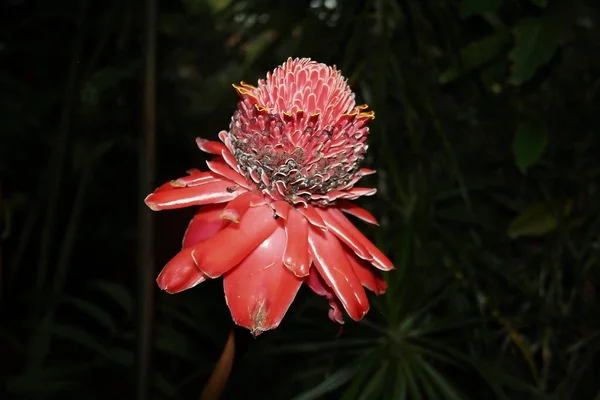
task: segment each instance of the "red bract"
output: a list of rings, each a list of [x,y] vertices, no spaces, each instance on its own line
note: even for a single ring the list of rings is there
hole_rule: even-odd
[[[159,287],[172,294],[193,287],[205,280],[223,276],[225,297],[235,323],[250,329],[254,336],[278,326],[303,283],[328,300],[331,308],[329,315],[332,320],[343,323],[341,307],[355,320],[360,320],[370,308],[364,286],[379,295],[387,288],[376,270],[393,270],[391,261],[349,221],[344,212],[376,225],[376,219],[367,211],[349,202],[361,196],[374,195],[375,189],[354,187],[358,179],[375,171],[358,167],[367,149],[368,123],[375,115],[355,103],[354,96],[338,69],[306,59],[289,59],[286,63],[277,68],[255,87],[244,83],[235,87],[241,98],[228,130],[219,133],[220,142],[196,139],[200,150],[215,156],[207,164],[210,171],[190,170],[186,176],[164,184],[146,198],[146,204],[153,210],[165,210],[191,206],[201,206],[185,233],[182,250],[166,265],[157,280]]]

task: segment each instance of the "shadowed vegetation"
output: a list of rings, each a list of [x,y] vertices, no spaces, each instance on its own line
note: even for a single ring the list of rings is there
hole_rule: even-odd
[[[386,276],[389,287],[386,295],[372,298],[371,312],[358,324],[347,318],[342,333],[327,317],[327,301],[303,290],[278,329],[251,340],[247,332],[236,332],[236,359],[223,399],[546,399],[599,399],[600,310],[595,288],[600,284],[600,28],[600,5],[594,0],[336,0],[288,1],[160,0],[157,33],[157,184],[180,176],[191,167],[204,169],[205,158],[193,142],[197,136],[215,140],[218,131],[227,128],[238,98],[231,84],[243,80],[252,83],[289,57],[307,57],[340,67],[361,101],[375,110],[366,165],[379,173],[365,179],[379,191],[359,203],[376,215],[382,225],[376,229],[357,223],[398,266]],[[143,202],[138,187],[144,61],[143,2],[112,0],[12,0],[0,7],[0,313],[0,371],[6,382],[6,399],[134,399],[138,314],[153,303],[137,300],[137,217]],[[155,292],[151,372],[147,383],[151,398],[199,398],[233,327],[218,279],[176,296]],[[192,209],[155,214],[155,257],[159,268],[177,252]]]

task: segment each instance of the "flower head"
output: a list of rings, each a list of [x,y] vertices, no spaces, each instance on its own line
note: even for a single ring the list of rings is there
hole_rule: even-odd
[[[339,198],[356,198],[358,194],[348,191],[365,172],[358,169],[368,147],[365,143],[368,132],[367,122],[375,117],[373,112],[364,112],[367,106],[356,106],[353,93],[338,70],[307,59],[293,60],[289,59],[285,64],[277,68],[255,87],[242,82],[240,86],[234,86],[242,98],[233,116],[226,142],[237,161],[240,171],[265,194],[276,200],[282,199],[294,204],[301,203],[325,206]],[[358,195],[375,193],[373,189]]]
[[[234,321],[256,335],[278,326],[302,284],[306,283],[314,292],[329,299],[331,319],[343,324],[342,307],[354,321],[361,319],[370,308],[364,287],[381,295],[387,286],[375,270],[391,270],[393,266],[389,259],[348,220],[344,213],[352,215],[374,225],[377,221],[369,212],[349,202],[361,196],[374,194],[376,189],[353,187],[360,178],[375,172],[359,166],[367,149],[368,122],[375,117],[373,112],[366,112],[366,106],[357,106],[347,82],[336,68],[305,59],[289,59],[254,87],[243,82],[234,86],[241,98],[228,130],[219,133],[220,143],[197,138],[198,147],[203,151],[215,155],[207,164],[210,171],[189,170],[187,176],[164,184],[146,198],[146,203],[153,211],[193,206],[201,206],[185,233],[181,251],[166,265],[156,281],[163,290],[174,293],[193,287],[205,280],[223,276],[225,297]]]

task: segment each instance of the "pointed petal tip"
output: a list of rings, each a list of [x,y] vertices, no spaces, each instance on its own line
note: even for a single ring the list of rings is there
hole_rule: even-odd
[[[270,310],[267,310],[261,305],[265,303],[258,303],[258,306],[252,311],[248,311],[248,315],[244,315],[234,311],[226,293],[225,296],[225,301],[232,314],[232,319],[235,324],[248,330],[254,338],[255,338],[266,332],[277,328],[281,323],[283,316],[282,314],[281,318],[274,319],[269,316]]]
[[[155,203],[148,200],[148,198],[152,195],[148,195],[144,201],[144,202],[147,206],[148,207],[153,211],[160,211],[160,209]]]
[[[178,293],[194,287],[206,280],[206,276],[201,273],[193,263],[191,258],[189,250],[184,249],[167,263],[157,278],[156,283],[160,289],[170,294]]]
[[[372,260],[368,260],[373,266],[382,271],[388,272],[396,269],[395,267],[387,257],[378,249],[377,248],[378,255],[374,256]]]
[[[304,280],[296,277],[285,267],[282,262],[286,236],[283,227],[278,226],[276,230],[255,249],[240,263],[224,275],[223,284],[228,306],[234,322],[238,325],[249,329],[254,336],[278,327],[285,316]],[[241,225],[246,220],[244,216]]]

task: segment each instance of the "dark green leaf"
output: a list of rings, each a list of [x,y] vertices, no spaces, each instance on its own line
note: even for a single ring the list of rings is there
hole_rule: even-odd
[[[102,292],[112,299],[118,305],[129,315],[132,315],[133,311],[133,300],[129,291],[127,288],[119,284],[103,281],[97,281],[92,284],[92,287]]]
[[[166,326],[158,326],[156,329],[156,345],[158,349],[168,355],[191,360],[195,359],[192,346],[189,337],[183,335],[172,327]]]
[[[516,165],[520,169],[522,173],[526,172],[528,168],[535,164],[540,158],[546,149],[548,142],[548,130],[546,124],[541,121],[527,121],[520,123],[514,136],[512,149]]]
[[[514,46],[510,53],[510,58],[512,61],[511,78],[511,82],[516,85],[520,85],[530,80],[541,66],[545,65],[552,57],[558,48],[563,38],[563,26],[554,19],[546,18],[532,18],[521,21],[513,30],[515,42]]]
[[[132,366],[134,361],[134,355],[132,350],[121,348],[115,347],[108,350],[105,355],[108,359],[118,364],[128,368]]]
[[[438,79],[441,84],[445,84],[453,81],[460,77],[463,73],[467,73],[480,67],[495,58],[509,41],[510,37],[508,32],[501,31],[471,43],[461,50],[459,60],[440,75]]]
[[[510,223],[507,233],[510,238],[515,239],[522,236],[542,236],[555,230],[557,226],[557,216],[555,210],[550,206],[544,203],[536,203],[526,209],[515,219]]]
[[[92,334],[77,326],[63,325],[55,325],[53,328],[53,335],[79,345],[98,354],[103,354],[105,350],[103,346]]]
[[[310,400],[323,398],[321,397],[327,394],[347,383],[355,374],[355,369],[351,367],[347,367],[338,370],[325,379],[322,383],[312,388],[293,398],[293,400]]]
[[[426,375],[430,380],[438,389],[439,393],[443,394],[443,398],[454,400],[460,400],[463,398],[451,385],[445,377],[438,371],[430,365],[427,361],[420,357],[417,357],[418,363]]]
[[[116,333],[116,328],[114,324],[113,320],[109,313],[104,310],[100,307],[88,301],[78,298],[67,298],[65,302],[77,308],[84,313],[101,325],[108,329],[112,333]]]

